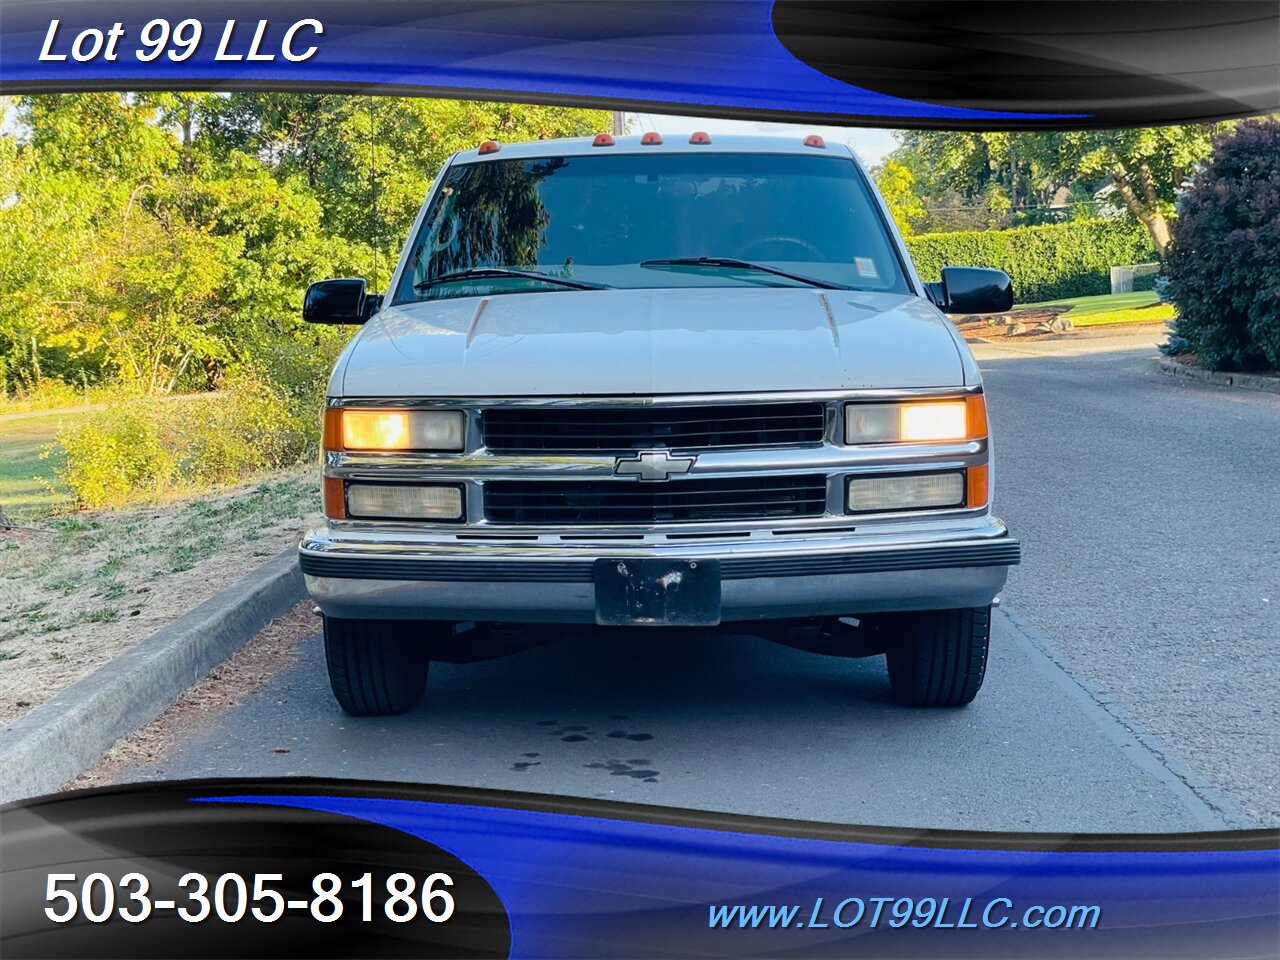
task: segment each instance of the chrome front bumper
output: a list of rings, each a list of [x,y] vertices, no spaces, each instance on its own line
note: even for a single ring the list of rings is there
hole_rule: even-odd
[[[991,603],[1006,581],[1008,567],[1020,561],[1020,547],[1001,520],[983,515],[941,521],[874,524],[865,529],[765,531],[736,541],[647,537],[641,541],[582,537],[473,535],[462,531],[422,533],[405,526],[392,532],[353,524],[334,524],[308,534],[300,546],[300,563],[310,595],[327,615],[342,618],[379,618],[571,623],[595,622],[594,561],[600,558],[716,559],[721,566],[722,620],[734,621],[982,606]]]

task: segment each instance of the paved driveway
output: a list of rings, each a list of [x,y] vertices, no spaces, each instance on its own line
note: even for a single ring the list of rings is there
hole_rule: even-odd
[[[981,347],[999,449],[998,508],[1025,543],[1025,563],[1014,573],[995,623],[992,669],[978,702],[961,711],[919,712],[892,704],[881,661],[841,661],[809,655],[741,636],[571,633],[555,644],[482,665],[434,665],[428,703],[406,717],[357,721],[340,714],[328,695],[316,636],[304,641],[302,661],[163,758],[124,771],[119,778],[293,774],[439,782],[581,795],[776,816],[906,826],[1065,831],[1169,831],[1280,823],[1280,752],[1276,652],[1280,637],[1280,399],[1171,381],[1154,371],[1150,342],[1079,341],[1029,348]]]

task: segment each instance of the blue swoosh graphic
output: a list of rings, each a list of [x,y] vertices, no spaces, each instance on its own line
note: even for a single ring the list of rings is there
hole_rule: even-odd
[[[1266,942],[1277,935],[1276,875],[1280,868],[1280,850],[1141,852],[1090,852],[960,849],[886,845],[778,836],[488,806],[358,797],[241,795],[192,798],[198,802],[275,805],[342,815],[389,827],[436,845],[469,864],[490,884],[509,912],[512,957],[572,956],[574,944],[645,943],[657,928],[684,937],[732,932],[707,930],[707,905],[742,903],[808,904],[823,896],[830,906],[843,897],[972,897],[978,903],[1005,896],[1015,904],[1103,904],[1103,930],[1074,932],[1081,936],[1107,936],[1107,955],[1149,956],[1154,936],[1185,952],[1189,943]],[[969,951],[996,938],[993,931],[960,931],[910,930],[912,936],[948,934],[956,955],[992,955]],[[801,945],[793,932],[762,931],[793,939],[758,943],[765,950]],[[999,939],[1013,947],[1013,931],[1002,931]]]
[[[1088,115],[1004,112],[961,108],[909,100],[864,89],[827,76],[794,57],[775,36],[771,16],[774,0],[723,0],[703,3],[655,4],[650,15],[634,4],[512,4],[372,0],[362,5],[321,0],[302,5],[274,0],[254,3],[232,0],[215,5],[147,0],[120,0],[104,13],[104,4],[87,0],[45,2],[6,2],[4,31],[0,38],[0,83],[18,90],[25,83],[158,82],[213,84],[219,82],[254,83],[358,84],[371,93],[383,86],[448,95],[450,90],[505,99],[519,94],[634,102],[677,108],[715,107],[827,114],[836,118],[1022,121],[1061,119]],[[187,16],[204,21],[203,37],[195,55],[184,61],[139,62],[134,55],[141,26],[156,16],[174,23]],[[119,19],[128,30],[116,62],[38,61],[51,17],[62,19],[58,51],[65,53],[81,28],[106,28]],[[244,52],[260,18],[273,22],[263,49],[277,51],[275,63],[214,60],[227,18],[239,20],[232,51]],[[302,17],[315,17],[326,25],[315,55],[301,64],[282,60],[278,44],[287,25]],[[312,42],[304,32],[300,49]]]

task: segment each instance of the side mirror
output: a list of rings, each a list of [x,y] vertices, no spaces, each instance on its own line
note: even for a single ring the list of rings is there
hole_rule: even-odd
[[[366,293],[366,280],[357,278],[327,279],[311,284],[306,291],[303,308],[303,318],[306,322],[332,324],[363,324],[381,309],[382,295]]]
[[[944,267],[941,272],[941,282],[925,284],[931,300],[946,312],[960,314],[1005,313],[1012,308],[1014,300],[1011,278],[1002,270],[974,267]]]

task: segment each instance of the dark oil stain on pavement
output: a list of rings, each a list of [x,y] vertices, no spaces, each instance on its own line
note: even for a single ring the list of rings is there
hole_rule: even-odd
[[[581,725],[568,725],[550,732],[551,736],[559,737],[562,741],[569,742],[583,742],[589,739],[593,732],[589,727]]]
[[[510,769],[519,772],[526,772],[530,767],[541,765],[541,761],[534,759],[539,757],[541,753],[535,752],[524,752],[521,756],[528,759],[512,763]]]
[[[624,776],[642,780],[646,782],[656,782],[660,772],[648,768],[648,759],[620,760],[612,758],[603,762],[595,762],[584,764],[585,768],[607,770],[611,776]]]
[[[607,737],[613,739],[624,739],[636,742],[641,742],[653,739],[653,735],[648,733],[630,733],[624,730],[615,730],[607,734]]]

